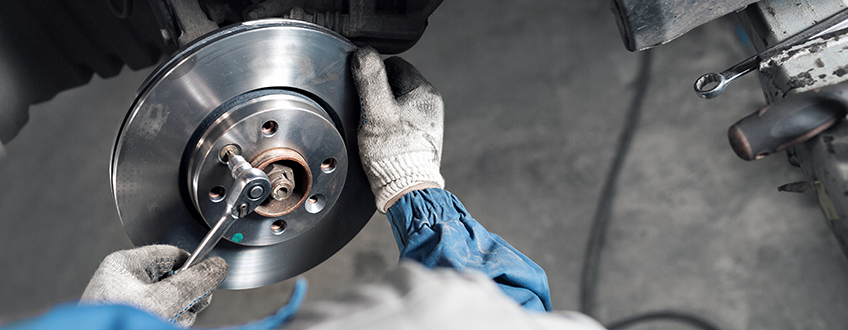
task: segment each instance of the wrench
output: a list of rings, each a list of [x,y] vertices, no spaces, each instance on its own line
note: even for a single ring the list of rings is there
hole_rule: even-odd
[[[761,61],[768,59],[800,43],[828,34],[848,30],[848,10],[844,10],[815,25],[806,29],[799,33],[743,61],[720,73],[708,73],[703,75],[697,79],[694,85],[695,92],[702,98],[707,99],[718,97],[732,81],[750,72],[759,67]]]
[[[220,240],[233,224],[237,220],[244,217],[250,213],[269,196],[271,189],[270,181],[263,171],[253,167],[241,156],[236,154],[238,149],[227,146],[222,153],[222,160],[226,160],[232,175],[235,180],[228,191],[226,198],[225,210],[215,225],[201,241],[189,258],[179,270],[186,269],[202,261]]]
[[[730,82],[750,72],[759,66],[761,59],[760,54],[757,54],[720,73],[708,73],[703,75],[696,80],[694,88],[700,97],[706,99],[711,99],[716,97],[721,94]]]

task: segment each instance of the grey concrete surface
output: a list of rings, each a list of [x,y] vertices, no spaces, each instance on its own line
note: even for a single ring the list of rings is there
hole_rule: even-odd
[[[764,104],[759,85],[753,75],[736,81],[720,98],[707,101],[697,98],[690,86],[698,75],[727,67],[747,56],[728,20],[715,21],[653,51],[652,78],[647,82],[635,81],[640,56],[624,50],[606,2],[540,1],[527,2],[447,1],[432,15],[427,33],[412,50],[404,54],[442,93],[447,107],[443,169],[448,189],[455,193],[482,224],[511,243],[547,269],[555,309],[578,309],[580,270],[589,227],[636,84],[649,83],[643,114],[617,186],[610,231],[600,270],[598,318],[604,323],[642,312],[675,308],[704,316],[724,329],[835,329],[848,323],[848,263],[826,226],[813,194],[777,193],[776,186],[802,179],[800,171],[790,166],[782,154],[749,164],[737,159],[726,142],[726,127]],[[132,247],[119,222],[109,191],[108,166],[114,135],[147,71],[126,71],[110,80],[95,79],[88,85],[62,93],[47,103],[31,106],[29,123],[6,148],[9,157],[0,163],[0,323],[36,315],[54,304],[77,299],[102,258],[112,251]],[[327,299],[356,284],[373,280],[396,263],[398,252],[385,216],[377,214],[353,242],[326,262],[303,275],[310,281],[309,301]],[[269,315],[287,301],[293,282],[288,281],[253,290],[216,292],[211,306],[197,319],[199,327],[236,324]],[[633,329],[683,328],[676,323],[648,323]]]

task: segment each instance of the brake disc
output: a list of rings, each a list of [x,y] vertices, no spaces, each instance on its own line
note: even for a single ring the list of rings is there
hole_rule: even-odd
[[[223,213],[225,195],[233,180],[220,156],[229,150],[239,153],[254,166],[265,171],[271,181],[273,194],[255,212],[236,222],[209,255],[223,257],[230,265],[229,274],[221,288],[244,289],[276,283],[306,271],[330,257],[354,237],[375,211],[372,196],[358,156],[356,131],[359,120],[359,102],[349,69],[349,55],[356,47],[344,38],[317,25],[289,20],[264,20],[249,22],[216,31],[185,47],[157,69],[143,84],[119,131],[112,156],[110,171],[113,195],[123,225],[134,245],[171,244],[191,252]]]

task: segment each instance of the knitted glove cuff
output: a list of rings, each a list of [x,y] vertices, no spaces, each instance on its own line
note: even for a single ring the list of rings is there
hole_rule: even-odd
[[[406,189],[421,183],[435,183],[439,188],[444,188],[444,180],[440,172],[438,161],[433,159],[433,152],[416,152],[402,154],[391,158],[374,162],[371,167],[372,173],[371,187],[376,197],[376,206],[380,212],[385,213],[388,201],[395,197]]]

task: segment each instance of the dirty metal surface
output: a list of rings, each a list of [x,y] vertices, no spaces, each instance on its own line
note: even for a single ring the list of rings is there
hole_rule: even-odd
[[[811,26],[843,10],[848,9],[848,1],[842,0],[765,0],[748,7],[742,15],[751,20],[757,31],[766,31],[768,32],[752,36],[751,41],[758,50],[764,50],[776,44],[797,34]]]
[[[714,1],[680,0],[665,1],[657,0],[611,0],[611,7],[619,27],[619,31],[623,42],[628,50],[633,51],[643,50],[664,44],[703,24],[740,9],[758,0],[722,0]]]
[[[794,157],[801,166],[808,178],[812,182],[825,218],[844,253],[848,256],[848,227],[845,222],[848,211],[848,162],[848,125],[842,122],[821,134],[794,148],[790,153],[790,157]]]
[[[847,81],[845,49],[848,45],[848,32],[841,30],[809,40],[762,61],[759,70],[759,78],[766,101],[773,103],[796,94]],[[825,218],[844,253],[848,256],[848,224],[841,220],[848,212],[848,195],[845,190],[848,185],[848,161],[842,141],[848,139],[848,129],[843,118],[831,128],[805,142],[786,149],[791,162],[802,169],[816,193]],[[845,11],[847,5],[841,0],[767,0],[750,7],[742,16],[748,24],[747,29],[755,47],[769,47],[774,43],[790,38],[796,33],[827,18]]]
[[[848,33],[838,33],[811,40],[791,48],[761,62],[759,69],[761,83],[767,100],[771,103],[788,96],[821,87],[842,82],[848,79],[848,65],[845,61],[845,48],[848,48]]]

